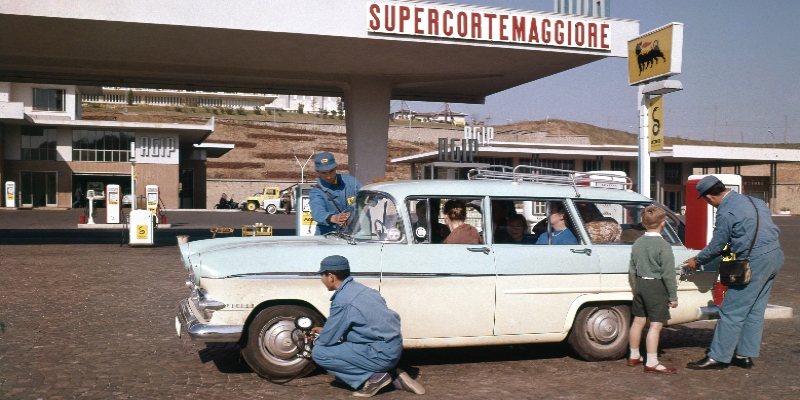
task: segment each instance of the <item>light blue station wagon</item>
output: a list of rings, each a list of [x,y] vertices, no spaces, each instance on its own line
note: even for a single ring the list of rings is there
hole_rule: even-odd
[[[571,178],[561,184],[534,182],[539,179],[494,179],[461,181],[395,181],[365,185],[357,196],[357,210],[346,229],[321,237],[270,237],[224,238],[196,241],[180,245],[184,266],[190,273],[191,296],[180,303],[176,324],[179,336],[185,331],[194,340],[239,343],[245,360],[259,375],[271,379],[297,377],[312,371],[315,365],[300,356],[292,336],[297,316],[307,315],[321,325],[328,312],[330,294],[315,276],[322,258],[339,254],[349,259],[354,279],[380,291],[390,308],[401,314],[404,348],[425,348],[567,341],[576,354],[589,361],[623,358],[627,349],[632,293],[627,274],[632,242],[643,233],[639,212],[653,201],[627,189],[585,186]],[[712,290],[717,272],[701,272],[679,279],[679,308],[671,310],[670,324],[690,322],[702,317],[704,307],[712,305]],[[477,228],[482,244],[444,244],[442,205],[449,199],[461,199],[468,207],[467,223]],[[553,233],[549,216],[557,208],[566,209],[567,226],[577,239],[575,244],[533,244],[543,232]],[[697,253],[682,246],[676,228],[680,221],[668,210],[670,222],[661,234],[671,244],[678,263]],[[511,215],[524,215],[526,240],[518,242],[509,234],[508,220],[522,220]]]

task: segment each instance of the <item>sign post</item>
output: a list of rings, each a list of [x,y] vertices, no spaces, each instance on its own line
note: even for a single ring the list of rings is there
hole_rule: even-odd
[[[640,194],[650,197],[650,152],[663,149],[664,143],[663,114],[663,100],[661,96],[651,101],[650,95],[662,95],[683,89],[680,82],[666,80],[671,76],[680,74],[682,62],[683,23],[673,22],[632,39],[628,43],[628,57],[629,85],[638,85],[637,103],[639,120],[637,187]]]

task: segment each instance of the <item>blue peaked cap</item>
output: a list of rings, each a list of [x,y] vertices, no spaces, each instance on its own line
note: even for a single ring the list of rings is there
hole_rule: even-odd
[[[326,271],[349,270],[349,261],[345,257],[338,255],[333,255],[325,258],[321,261],[320,265],[320,269],[316,274],[321,274]]]
[[[328,171],[333,169],[337,167],[338,165],[332,153],[328,152],[323,152],[318,154],[314,157],[315,167],[316,171]]]

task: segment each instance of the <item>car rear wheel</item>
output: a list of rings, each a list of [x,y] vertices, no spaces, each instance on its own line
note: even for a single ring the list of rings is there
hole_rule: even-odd
[[[249,211],[255,211],[257,207],[257,204],[254,202],[248,202],[246,205],[246,209]]]
[[[309,316],[314,322],[316,326],[321,326],[324,322],[323,317],[316,311],[306,307],[289,305],[281,305],[267,308],[261,311],[253,320],[248,329],[248,336],[245,346],[242,350],[242,355],[249,366],[261,377],[272,380],[279,379],[292,379],[302,377],[313,371],[316,365],[308,359],[296,357],[300,350],[292,338],[292,333],[295,329],[295,321],[298,316]]]
[[[572,350],[579,356],[588,361],[616,360],[625,356],[628,346],[631,317],[629,305],[599,305],[585,307],[577,315],[567,341]]]
[[[271,204],[266,207],[266,212],[270,214],[274,214],[277,212],[277,208],[275,205]]]

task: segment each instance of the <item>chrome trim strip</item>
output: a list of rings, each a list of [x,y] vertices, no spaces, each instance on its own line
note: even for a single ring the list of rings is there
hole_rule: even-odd
[[[190,309],[188,299],[183,299],[178,306],[178,319],[181,326],[181,330],[187,332],[189,336],[193,341],[213,342],[238,342],[241,337],[243,330],[243,326],[239,325],[213,325],[200,323]]]
[[[241,274],[227,276],[225,278],[248,279],[319,279],[319,277],[316,273],[306,272],[297,273],[293,272],[265,272],[263,273]],[[352,273],[351,276],[356,277],[380,277],[381,273],[379,272],[366,272],[364,273]]]
[[[448,273],[395,273],[389,272],[382,275],[383,278],[470,278],[493,277],[497,276],[494,274],[470,274]]]

